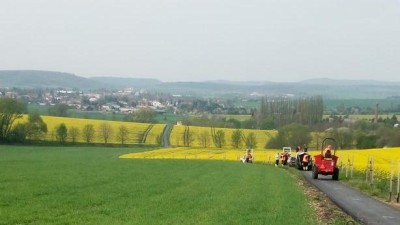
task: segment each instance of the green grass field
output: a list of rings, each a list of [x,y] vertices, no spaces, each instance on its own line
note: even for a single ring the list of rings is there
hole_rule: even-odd
[[[111,224],[264,224],[316,224],[312,219],[314,212],[308,206],[305,194],[296,184],[296,179],[287,170],[261,164],[244,164],[236,162],[184,160],[158,160],[118,159],[118,155],[147,149],[76,147],[26,147],[1,145],[0,153],[0,225],[27,224],[33,225],[80,224],[88,225]]]

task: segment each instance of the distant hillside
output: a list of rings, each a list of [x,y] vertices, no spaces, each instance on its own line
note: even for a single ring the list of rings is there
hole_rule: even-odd
[[[103,86],[101,83],[91,81],[85,78],[77,76],[73,74],[67,73],[46,71],[24,70],[2,70],[0,73],[0,87],[8,87],[31,88],[47,88],[45,87],[54,88],[69,88],[90,89],[99,88]]]
[[[109,85],[114,88],[127,88],[131,87],[140,88],[146,88],[150,86],[158,85],[162,84],[162,82],[156,79],[138,78],[128,78],[108,77],[90,77],[92,78],[87,78],[89,79],[100,83]]]
[[[142,78],[99,77],[85,78],[73,74],[47,71],[14,70],[0,70],[0,87],[19,87],[30,88],[45,87],[56,88],[60,87],[65,88],[77,88],[82,90],[95,89],[106,89],[141,88],[153,91],[175,94],[179,94],[194,95],[206,97],[217,96],[236,96],[240,97],[247,96],[251,94],[260,95],[287,95],[302,96],[321,95],[325,98],[340,99],[350,99],[359,98],[370,99],[385,98],[393,96],[399,96],[400,82],[388,82],[365,80],[345,80],[325,79],[327,78],[306,80],[299,82],[286,82],[252,81],[244,82],[219,80],[200,82],[163,82],[156,79]]]
[[[84,90],[92,89],[111,88],[125,88],[129,87],[140,88],[146,88],[150,86],[161,84],[161,81],[154,79],[128,78],[100,77],[85,78],[74,74],[49,71],[27,70],[0,70],[0,87],[8,87],[31,88],[76,88]]]

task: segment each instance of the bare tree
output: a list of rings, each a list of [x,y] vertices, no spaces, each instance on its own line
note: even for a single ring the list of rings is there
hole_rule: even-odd
[[[251,132],[246,136],[243,135],[243,140],[245,143],[247,148],[248,148],[252,149],[257,147],[257,143],[256,136],[254,132]]]
[[[206,148],[209,147],[210,141],[210,135],[208,131],[205,131],[201,132],[198,136],[199,142],[200,142],[202,147]]]
[[[194,135],[192,131],[190,130],[189,126],[186,126],[185,129],[185,133],[184,131],[183,136],[184,146],[187,147],[191,146],[192,142],[193,144],[194,139]]]
[[[217,148],[222,148],[225,144],[226,143],[225,138],[225,132],[223,130],[219,130],[214,133],[214,143]]]
[[[93,138],[95,133],[94,126],[91,124],[86,124],[83,128],[82,132],[83,136],[87,143],[90,143],[91,142]]]
[[[69,128],[68,131],[68,135],[71,139],[73,144],[74,143],[75,143],[77,139],[77,138],[79,135],[79,129],[77,127],[73,126]]]
[[[120,144],[125,144],[125,142],[127,139],[129,135],[129,131],[127,127],[125,125],[121,125],[120,127],[119,125],[117,136],[118,140],[122,143]]]
[[[238,149],[242,147],[242,135],[243,135],[241,130],[239,129],[237,129],[233,131],[231,138],[232,143],[232,147]]]
[[[104,123],[100,124],[100,136],[104,139],[104,143],[108,144],[108,139],[109,139],[112,133],[112,128],[110,124],[108,123]]]

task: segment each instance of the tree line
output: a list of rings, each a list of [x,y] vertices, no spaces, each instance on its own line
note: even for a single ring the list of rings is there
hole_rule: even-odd
[[[354,122],[346,122],[343,118],[339,117],[322,120],[322,99],[317,97],[303,99],[291,100],[282,98],[275,100],[265,98],[258,116],[265,125],[272,124],[272,128],[277,126],[277,135],[271,136],[269,142],[263,147],[279,149],[283,146],[296,146],[300,144],[308,145],[313,141],[317,148],[324,137],[332,137],[337,140],[339,148],[355,148],[359,149],[400,146],[400,128],[393,126],[399,123],[395,115],[384,119],[380,118],[375,121],[361,120]],[[26,104],[11,98],[0,98],[0,142],[22,142],[34,140],[43,140],[49,131],[39,114],[35,112],[29,112],[27,122],[14,122],[27,113]],[[98,127],[88,124],[82,129],[72,126],[67,128],[65,124],[60,124],[52,133],[52,137],[61,143],[69,141],[75,143],[80,137],[87,143],[92,143],[96,133],[107,144],[112,137],[116,138],[121,144],[125,144],[132,137],[128,128],[122,124],[115,132],[109,123],[105,122]],[[213,127],[200,133],[194,133],[188,126],[181,138],[183,146],[193,146],[193,141],[197,139],[201,146],[206,148],[213,145],[217,148],[222,148],[227,146],[225,130]],[[257,144],[255,134],[251,133],[244,135],[240,129],[236,129],[231,136],[231,147],[238,148],[244,146],[248,148],[256,148]],[[135,137],[140,142],[147,139],[141,133],[139,137]],[[157,144],[161,144],[162,135],[157,136]]]
[[[184,147],[189,147],[193,146],[193,142],[197,139],[201,147],[205,148],[209,148],[212,144],[216,148],[220,148],[231,147],[235,149],[239,149],[243,147],[247,148],[252,149],[257,147],[257,143],[256,134],[253,132],[251,132],[246,135],[244,133],[241,129],[235,129],[232,133],[230,139],[230,145],[227,144],[226,132],[222,129],[217,129],[211,126],[210,131],[204,130],[198,133],[193,132],[190,128],[190,126],[185,126],[185,129],[181,137],[178,136],[177,144],[179,145],[181,139]]]
[[[23,121],[15,122],[19,119],[27,112],[25,104],[14,99],[10,98],[0,98],[0,141],[3,143],[23,143],[29,141],[43,141],[49,132],[47,125],[42,119],[40,115],[36,112],[32,112],[28,113],[27,121]],[[75,126],[67,127],[64,123],[60,123],[51,134],[52,138],[61,143],[71,142],[76,143],[79,137],[87,143],[92,143],[96,134],[103,140],[106,145],[115,134],[115,139],[124,145],[131,137],[131,131],[122,123],[115,132],[109,122],[105,122],[96,127],[92,124],[87,124],[81,129]],[[152,125],[150,125],[143,134],[139,134],[134,138],[140,141],[138,143],[144,143]]]
[[[295,123],[311,126],[321,122],[323,117],[323,101],[322,96],[313,96],[309,97],[295,98],[282,97],[278,97],[270,98],[266,97],[262,98],[261,103],[260,110],[253,115],[255,117],[259,127],[263,129],[273,129],[281,127],[288,124]]]

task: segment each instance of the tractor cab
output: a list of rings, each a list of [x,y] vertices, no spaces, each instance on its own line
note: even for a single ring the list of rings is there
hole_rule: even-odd
[[[314,162],[312,170],[312,178],[317,179],[319,174],[324,175],[332,175],[332,179],[334,180],[338,180],[339,178],[339,170],[337,166],[338,157],[336,155],[336,143],[335,139],[331,138],[325,138],[323,142],[322,143],[321,153],[317,155],[314,155]]]
[[[291,151],[291,147],[283,147],[282,150],[281,156],[282,166],[285,165],[293,166],[294,161],[292,159],[293,156]]]

